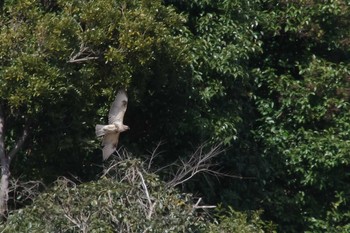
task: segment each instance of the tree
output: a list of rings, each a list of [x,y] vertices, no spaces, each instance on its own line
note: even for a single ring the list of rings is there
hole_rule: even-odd
[[[156,175],[148,173],[144,169],[140,161],[135,159],[114,162],[111,167],[107,167],[106,171],[99,180],[78,185],[72,181],[65,179],[59,179],[51,190],[43,194],[30,206],[10,216],[7,224],[2,226],[4,232],[23,231],[55,231],[108,232],[138,232],[142,231],[159,232],[169,231],[186,232],[194,232],[198,229],[203,228],[204,223],[194,206],[193,197],[187,194],[182,194],[173,189],[168,189]]]
[[[202,42],[203,47],[193,52],[195,59],[193,64],[199,88],[202,99],[206,100],[204,108],[208,118],[198,117],[208,129],[216,129],[214,139],[225,140],[233,147],[220,161],[231,171],[253,179],[246,181],[224,181],[219,199],[238,208],[263,208],[267,210],[264,214],[266,218],[272,219],[280,224],[280,231],[303,231],[310,229],[330,228],[340,230],[347,229],[347,212],[345,206],[348,188],[340,183],[345,184],[347,179],[348,160],[347,133],[348,112],[349,40],[349,8],[345,1],[244,1],[193,1],[189,3],[185,1],[166,1],[177,6],[179,10],[189,14],[189,27],[195,38]],[[224,127],[215,128],[215,124],[206,123],[209,118],[213,122],[218,118]],[[209,187],[208,194],[210,190],[218,188]]]
[[[349,8],[344,1],[331,2],[307,1],[282,2],[268,1],[261,15],[261,27],[264,32],[262,37],[264,53],[261,58],[261,63],[257,72],[257,84],[259,88],[257,92],[257,107],[261,115],[259,128],[255,131],[262,150],[262,155],[269,163],[265,180],[266,201],[264,209],[273,210],[268,213],[274,221],[280,223],[280,231],[297,232],[310,230],[314,232],[332,231],[341,232],[348,230],[348,213],[345,206],[348,197],[347,172],[349,163],[348,128],[349,115],[348,78],[350,73],[349,66],[349,46],[348,42],[350,34],[349,28],[344,25],[349,23]]]
[[[215,203],[220,202],[241,210],[264,209],[263,217],[279,223],[279,230],[292,232],[332,230],[345,232],[348,228],[348,212],[346,204],[349,200],[348,171],[349,71],[349,7],[346,1],[259,1],[163,1],[140,0],[130,1],[32,1],[7,1],[2,5],[0,41],[0,105],[2,109],[0,144],[1,156],[6,159],[20,143],[25,128],[29,133],[22,150],[18,150],[10,168],[14,176],[41,178],[48,182],[55,180],[58,175],[74,175],[85,181],[93,179],[99,169],[92,165],[101,157],[93,131],[94,123],[103,121],[118,86],[128,88],[130,103],[125,120],[132,130],[121,138],[122,143],[139,156],[161,140],[167,156],[160,156],[153,162],[157,166],[167,165],[180,157],[183,161],[194,146],[208,140],[211,146],[220,141],[230,148],[214,161],[222,166],[222,170],[243,179],[220,178],[220,184],[207,177],[196,177],[185,185],[186,190],[206,194],[206,199]],[[229,217],[222,220],[223,227],[231,222]],[[161,177],[166,180],[169,171],[165,171]]]
[[[184,19],[175,13],[171,8],[161,5],[160,1],[126,1],[122,2],[108,1],[95,1],[91,2],[81,1],[72,2],[60,1],[29,1],[8,1],[4,3],[1,13],[1,41],[0,46],[1,66],[0,73],[1,85],[0,89],[1,123],[0,133],[2,166],[4,176],[2,202],[4,207],[1,214],[6,212],[7,181],[9,174],[10,163],[15,152],[19,152],[16,158],[18,162],[12,165],[14,174],[24,174],[28,177],[39,178],[49,181],[55,180],[58,175],[81,172],[80,176],[85,175],[85,179],[92,179],[85,173],[95,175],[87,156],[98,152],[98,144],[91,130],[94,124],[104,117],[116,89],[120,87],[138,86],[139,91],[145,88],[140,84],[150,78],[149,65],[160,57],[169,57],[168,62],[177,59],[184,43],[176,35],[175,27],[181,27]],[[28,134],[31,140],[27,140],[25,150],[19,150]],[[13,152],[9,152],[10,147],[14,148]],[[138,78],[137,74],[146,74]]]
[[[20,232],[24,231],[45,232],[57,231],[66,232],[147,232],[221,232],[225,230],[229,232],[262,232],[267,226],[260,218],[258,213],[252,213],[249,219],[248,214],[240,213],[231,209],[228,213],[219,211],[215,222],[210,222],[210,215],[203,211],[208,207],[200,204],[201,198],[197,199],[190,194],[182,193],[163,182],[156,174],[148,172],[149,165],[138,159],[132,158],[128,152],[124,151],[119,159],[109,162],[99,180],[78,184],[65,178],[58,179],[53,187],[40,195],[30,206],[14,212],[9,217],[7,224],[0,225],[1,232]]]
[[[1,172],[1,176],[0,199],[0,213],[2,217],[5,217],[7,213],[8,209],[7,205],[8,197],[9,182],[10,174],[10,165],[11,161],[19,150],[20,150],[28,134],[27,129],[23,129],[23,134],[21,138],[17,141],[14,147],[11,151],[7,152],[5,148],[4,135],[5,118],[3,113],[2,106],[0,106],[0,150]]]
[[[258,58],[262,51],[259,27],[259,14],[261,6],[260,1],[166,1],[170,4],[174,4],[182,12],[188,14],[188,27],[193,38],[192,55],[192,90],[189,95],[189,112],[193,114],[191,118],[186,118],[186,122],[190,122],[192,127],[186,135],[190,135],[189,141],[209,139],[211,143],[222,142],[230,148],[217,161],[225,172],[240,178],[241,179],[220,178],[220,184],[215,180],[207,177],[203,180],[194,182],[188,185],[189,189],[195,192],[199,190],[206,195],[207,199],[216,202],[222,202],[240,209],[259,209],[260,198],[263,192],[262,185],[259,181],[267,164],[261,158],[259,148],[255,141],[253,131],[259,117],[255,104],[255,92],[257,88],[255,81],[256,76],[253,71],[258,64]]]

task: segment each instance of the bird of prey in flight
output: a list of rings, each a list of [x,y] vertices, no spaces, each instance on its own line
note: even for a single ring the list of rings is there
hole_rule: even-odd
[[[114,101],[111,106],[108,117],[108,125],[103,125],[97,124],[95,128],[96,136],[99,137],[103,137],[102,145],[103,147],[102,152],[103,150],[103,160],[108,159],[111,154],[116,150],[119,138],[119,134],[124,131],[129,130],[128,126],[123,124],[123,120],[127,107],[128,99],[125,90],[119,90]]]

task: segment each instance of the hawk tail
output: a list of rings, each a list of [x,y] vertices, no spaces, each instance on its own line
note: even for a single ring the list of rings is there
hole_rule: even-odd
[[[104,125],[97,124],[95,128],[95,132],[97,137],[100,137],[105,135],[105,131],[103,129]]]

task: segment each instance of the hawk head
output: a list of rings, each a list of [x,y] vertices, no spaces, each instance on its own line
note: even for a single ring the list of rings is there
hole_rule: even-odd
[[[126,125],[122,125],[121,130],[121,132],[125,132],[124,131],[130,130],[130,127]]]
[[[116,127],[116,131],[120,133],[120,132],[124,132],[125,131],[130,130],[129,126],[125,125],[120,122],[115,122],[112,124]]]

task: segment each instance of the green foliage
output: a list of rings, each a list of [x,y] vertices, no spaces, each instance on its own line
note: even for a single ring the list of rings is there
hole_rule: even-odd
[[[188,194],[182,194],[173,189],[166,188],[156,175],[148,173],[143,169],[140,160],[130,159],[113,164],[99,180],[78,185],[71,181],[64,178],[59,179],[50,190],[42,194],[29,206],[10,215],[6,224],[1,226],[3,232],[53,232],[57,231],[64,232],[120,232],[124,231],[135,232],[147,231],[152,232],[195,232],[204,227],[204,219],[193,208],[193,198]]]
[[[253,29],[257,24],[257,20],[248,2],[239,2],[221,1],[217,2],[213,1],[209,3],[203,3],[197,2],[191,6],[192,9],[211,8],[213,10],[202,10],[198,15],[193,15],[192,18],[196,45],[193,49],[194,62],[193,60],[194,84],[196,91],[203,102],[202,108],[202,112],[206,112],[206,118],[211,120],[203,125],[208,129],[214,129],[214,134],[204,136],[209,137],[214,141],[222,141],[228,145],[238,138],[239,131],[244,130],[245,126],[242,119],[246,114],[250,114],[249,107],[243,107],[242,103],[247,104],[250,100],[250,72],[246,69],[250,57],[257,53],[261,52],[260,43],[256,34]]]
[[[178,14],[170,7],[166,7],[159,1],[127,1],[123,2],[107,1],[75,1],[71,2],[63,1],[51,2],[29,1],[5,1],[1,14],[0,49],[0,103],[4,108],[8,130],[6,136],[7,145],[11,147],[23,130],[24,125],[31,127],[31,134],[26,146],[28,150],[19,156],[14,171],[32,177],[42,178],[49,181],[68,171],[88,179],[95,176],[90,162],[97,161],[96,157],[98,144],[93,133],[94,124],[105,121],[110,102],[113,100],[116,90],[121,87],[132,87],[135,91],[129,94],[137,100],[149,89],[144,85],[149,81],[168,82],[161,77],[172,70],[172,78],[175,79],[175,73],[182,69],[187,59],[186,55],[180,56],[186,45],[186,39],[179,36],[179,31],[183,30],[184,17]],[[156,69],[150,69],[155,66],[162,68],[155,75]],[[83,165],[87,169],[77,169]],[[62,165],[52,169],[58,163]]]
[[[208,232],[212,233],[217,232],[245,233],[249,233],[276,232],[274,228],[276,227],[272,224],[268,224],[262,221],[260,217],[261,212],[257,211],[250,213],[244,213],[233,210],[230,206],[227,210],[219,208],[217,208],[218,213],[216,215],[217,217],[215,222],[210,224]]]
[[[325,3],[297,1],[292,3],[284,2],[273,7],[274,1],[270,1],[268,10],[262,13],[262,27],[267,33],[263,36],[264,48],[267,52],[262,58],[262,64],[256,71],[258,91],[256,97],[258,110],[261,115],[259,128],[255,131],[262,148],[262,156],[270,162],[267,168],[265,189],[267,200],[265,204],[267,209],[273,209],[270,214],[275,221],[280,223],[281,231],[296,232],[305,231],[322,232],[326,229],[331,232],[346,232],[346,223],[349,217],[345,206],[349,196],[349,188],[347,180],[349,162],[349,113],[348,78],[350,73],[349,58],[346,54],[349,50],[349,46],[344,43],[347,39],[350,31],[346,28],[338,28],[337,22],[341,25],[345,22],[349,22],[349,9],[342,1]]]
[[[348,231],[349,213],[347,206],[349,199],[349,111],[350,11],[348,1],[281,1],[271,0],[227,1],[157,1],[145,0],[123,1],[41,1],[27,0],[23,1],[6,1],[1,5],[0,32],[0,102],[6,113],[6,147],[12,147],[26,124],[31,125],[31,136],[26,145],[26,150],[16,158],[12,174],[41,178],[47,181],[55,180],[57,176],[72,173],[88,181],[100,170],[92,164],[100,161],[98,145],[93,133],[94,124],[105,121],[109,105],[119,87],[128,88],[130,102],[125,120],[132,130],[121,137],[121,144],[143,153],[161,140],[165,142],[161,149],[167,151],[167,156],[160,156],[154,163],[160,167],[193,150],[192,146],[207,140],[211,143],[222,142],[230,148],[216,162],[223,167],[222,171],[239,176],[244,179],[222,178],[219,183],[207,177],[203,179],[197,178],[186,186],[187,190],[203,193],[212,203],[221,202],[243,210],[264,209],[262,216],[277,223],[279,231],[286,232]],[[260,224],[245,215],[231,211],[222,217],[220,225],[210,226],[218,231],[227,227],[244,231]],[[98,185],[104,179],[86,185]],[[238,215],[242,222],[233,221]]]
[[[185,122],[192,122],[189,126],[192,130],[185,135],[191,135],[190,142],[194,139],[205,140],[209,139],[211,143],[220,141],[229,147],[226,154],[220,157],[219,164],[223,167],[223,171],[227,173],[248,178],[247,180],[223,179],[223,183],[219,184],[215,180],[208,177],[190,184],[191,191],[201,190],[213,202],[221,201],[242,209],[258,209],[257,197],[261,192],[261,187],[258,186],[261,169],[265,166],[259,157],[258,146],[255,142],[252,134],[258,117],[256,113],[254,95],[256,88],[254,81],[256,77],[252,68],[259,64],[254,60],[262,53],[262,43],[258,29],[259,25],[259,1],[169,1],[188,14],[188,26],[192,33],[193,45],[191,49],[192,59],[192,88],[189,95],[189,111],[193,112],[191,119],[186,118]]]
[[[189,194],[181,193],[162,182],[158,176],[145,170],[145,164],[139,160],[129,158],[118,162],[113,161],[106,167],[103,175],[96,181],[81,184],[77,184],[65,178],[58,179],[50,189],[36,198],[30,206],[13,212],[9,217],[6,224],[0,225],[1,232],[51,232],[55,231],[66,232],[121,232],[125,231],[132,232],[218,232],[264,232],[267,226],[259,217],[260,213],[256,212],[249,215],[235,211],[231,208],[226,212],[222,207],[218,213],[215,222],[209,223],[209,215],[199,210],[196,206],[194,198]]]

